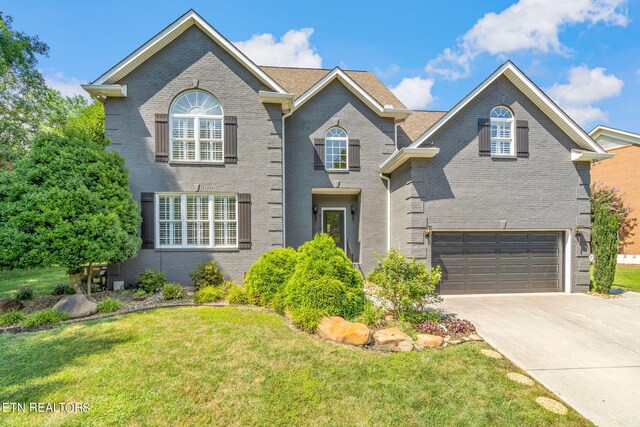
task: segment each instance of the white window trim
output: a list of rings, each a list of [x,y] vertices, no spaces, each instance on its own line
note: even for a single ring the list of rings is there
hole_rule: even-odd
[[[170,192],[167,193],[156,193],[154,202],[155,214],[155,247],[160,249],[238,249],[238,193],[192,193]],[[209,245],[187,245],[187,208],[186,204],[188,196],[193,196],[208,197],[209,219]],[[162,245],[160,242],[160,236],[159,201],[161,196],[180,196],[182,233],[182,241],[181,245]],[[231,220],[226,220],[223,222],[236,222],[235,237],[236,245],[215,245],[215,205],[214,203],[215,197],[228,197],[230,196],[235,197],[235,211],[236,217],[235,221]]]
[[[343,247],[343,251],[347,256],[347,228],[346,211],[346,207],[321,207],[321,227],[320,229],[323,234],[324,232],[324,210],[333,211],[343,211],[343,227],[344,236]]]
[[[507,110],[511,114],[511,118],[494,118],[490,117],[490,133],[491,131],[491,125],[495,123],[510,123],[510,138],[505,138],[497,137],[495,138],[490,135],[490,141],[491,157],[508,157],[515,156],[515,135],[514,133],[515,129],[514,124],[515,124],[515,120],[513,112],[510,108],[502,105],[499,105],[491,109],[492,112],[496,108],[503,108]],[[503,141],[509,141],[509,154],[499,153],[494,153],[492,149],[494,141],[498,142]]]
[[[338,126],[333,126],[325,132],[324,143],[324,147],[325,153],[324,151],[325,163],[325,170],[330,171],[349,171],[349,139],[348,134],[345,129]],[[346,158],[345,163],[345,168],[333,168],[335,167],[327,168],[327,141],[344,141],[345,143]],[[346,137],[327,137],[326,135],[332,128],[338,128],[344,131]]]
[[[213,97],[217,100],[215,97],[207,92],[199,90],[191,90],[179,94],[173,101],[170,108],[169,121],[169,162],[203,163],[224,164],[224,152],[225,148],[224,137],[225,126],[224,121],[224,109],[218,100],[222,114],[220,115],[202,115],[180,114],[175,114],[171,113],[177,100],[188,93],[195,92],[201,92]],[[200,119],[221,120],[221,131],[222,153],[221,160],[204,160],[200,159]],[[174,119],[178,119],[182,118],[187,119],[194,119],[194,130],[195,156],[194,160],[184,159],[174,159],[173,154],[173,149],[174,139],[173,135]]]

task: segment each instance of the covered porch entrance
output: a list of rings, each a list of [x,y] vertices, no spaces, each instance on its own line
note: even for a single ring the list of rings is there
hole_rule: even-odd
[[[361,190],[357,188],[313,188],[312,193],[312,234],[325,233],[333,238],[337,246],[343,250],[353,263],[359,263],[360,257],[360,196]]]

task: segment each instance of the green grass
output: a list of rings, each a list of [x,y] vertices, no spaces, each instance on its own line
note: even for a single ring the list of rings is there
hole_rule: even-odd
[[[35,295],[48,294],[52,292],[55,285],[69,282],[69,277],[62,268],[55,267],[48,268],[27,270],[20,270],[0,271],[0,298],[12,298],[14,290],[21,286],[27,285],[33,287]]]
[[[640,268],[625,268],[617,267],[614,282],[614,286],[623,289],[631,291],[640,292]]]
[[[485,344],[468,344],[418,353],[390,354],[340,346],[291,329],[281,317],[257,309],[237,308],[185,307],[142,312],[60,327],[45,331],[0,336],[0,395],[5,402],[88,402],[91,412],[71,414],[1,413],[2,425],[182,425],[328,425],[591,425],[573,410],[563,417],[546,411],[535,403],[536,396],[551,396],[540,385],[529,387],[507,380],[505,373],[515,368],[508,361],[489,359],[479,353]]]

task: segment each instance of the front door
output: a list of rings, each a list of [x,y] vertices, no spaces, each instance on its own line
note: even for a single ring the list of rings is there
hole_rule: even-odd
[[[322,213],[323,217],[322,231],[330,236],[334,239],[336,246],[346,251],[345,246],[345,211],[341,210],[323,209]]]

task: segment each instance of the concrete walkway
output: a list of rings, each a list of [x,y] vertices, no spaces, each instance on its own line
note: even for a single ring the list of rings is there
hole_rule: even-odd
[[[627,292],[620,298],[607,300],[587,295],[558,293],[554,294],[504,295],[478,296],[446,296],[442,305],[445,309],[473,322],[484,339],[579,412],[600,426],[640,426],[640,293]]]

